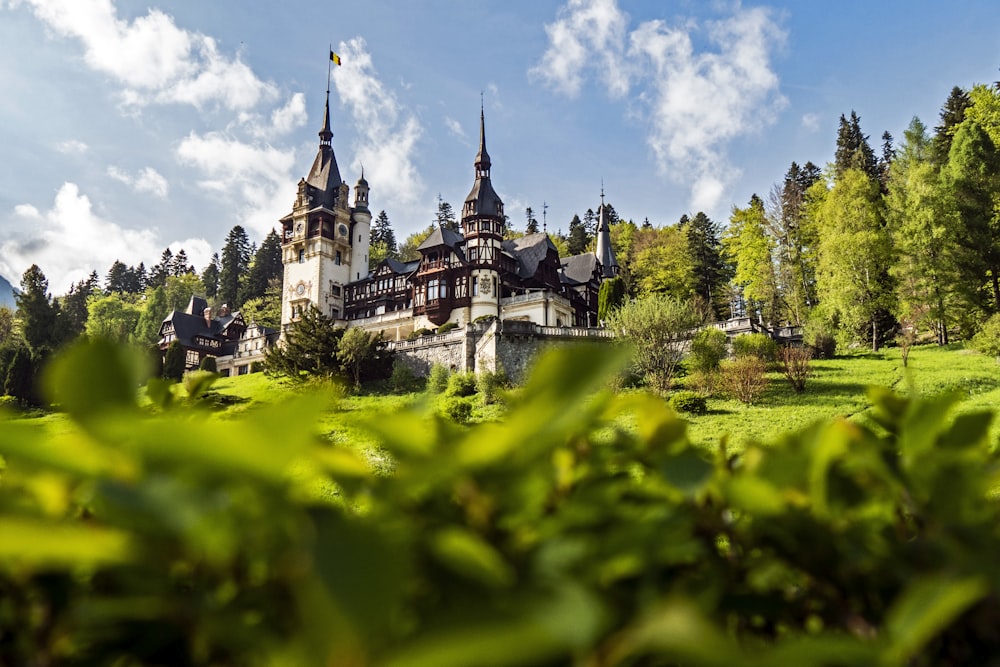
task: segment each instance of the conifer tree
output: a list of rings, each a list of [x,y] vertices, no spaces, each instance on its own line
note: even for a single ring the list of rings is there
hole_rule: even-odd
[[[280,237],[274,229],[266,236],[254,255],[239,303],[243,303],[248,300],[260,297],[264,295],[271,281],[282,276],[283,268]]]
[[[532,207],[526,207],[526,221],[525,234],[531,234],[538,233],[539,229],[538,222],[534,215]]]
[[[386,256],[396,258],[399,250],[397,241],[389,219],[385,211],[382,209],[376,217],[372,226],[371,239],[371,243],[384,243],[386,250]]]
[[[204,286],[205,294],[207,298],[212,299],[216,297],[218,291],[220,268],[220,262],[218,253],[213,253],[210,263],[205,268],[202,272],[201,279]]]
[[[443,200],[440,194],[438,196],[438,205],[435,220],[437,226],[442,229],[448,229],[452,231],[459,231],[459,226],[454,212],[452,206],[448,202]]]
[[[954,134],[958,126],[964,121],[966,110],[973,104],[969,95],[962,87],[954,86],[939,113],[940,124],[935,126],[931,150],[931,159],[937,166],[941,167],[947,162]]]
[[[838,176],[848,169],[857,169],[874,179],[878,177],[878,167],[875,155],[868,141],[868,137],[862,132],[858,115],[852,109],[849,121],[842,113],[840,117],[835,157],[835,171]]]
[[[722,288],[728,280],[722,253],[722,246],[720,238],[720,228],[704,212],[699,212],[684,226],[693,272],[693,285],[695,294],[709,304],[717,317],[722,317],[725,305]]]
[[[236,225],[229,232],[222,250],[218,292],[217,297],[220,303],[228,305],[230,309],[234,311],[238,309],[242,283],[248,273],[251,257],[251,245],[248,237],[242,226]]]
[[[58,306],[52,299],[48,292],[48,281],[41,269],[35,264],[24,272],[20,285],[21,291],[15,297],[21,322],[22,334],[34,358],[43,356],[53,349],[59,342],[57,335]]]
[[[182,379],[185,369],[186,364],[185,353],[178,340],[173,340],[168,346],[164,357],[162,374],[164,378],[178,382]]]
[[[566,239],[567,247],[567,251],[570,256],[581,254],[586,251],[589,240],[584,223],[580,219],[578,215],[574,215],[569,224],[568,233]],[[589,211],[592,216],[593,211]]]
[[[161,254],[160,262],[149,269],[148,282],[149,286],[163,286],[170,275],[170,269],[173,258],[173,253],[169,248],[165,248]]]

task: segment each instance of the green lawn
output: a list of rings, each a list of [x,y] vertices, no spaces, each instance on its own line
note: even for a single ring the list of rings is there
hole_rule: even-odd
[[[906,369],[902,364],[900,350],[892,347],[878,353],[860,352],[845,355],[829,360],[817,360],[812,363],[814,374],[803,393],[797,395],[779,372],[771,372],[769,388],[757,404],[748,406],[734,400],[708,399],[709,415],[689,417],[691,440],[705,446],[717,446],[722,436],[728,436],[729,447],[739,449],[749,441],[768,442],[780,433],[801,428],[818,420],[841,416],[863,419],[867,408],[866,389],[871,386],[890,387],[902,393],[914,391],[932,395],[946,391],[961,391],[965,396],[960,411],[992,409],[1000,404],[1000,368],[995,361],[956,345],[946,347],[922,346],[911,350]],[[997,444],[1000,435],[1000,423],[994,423],[992,441]]]

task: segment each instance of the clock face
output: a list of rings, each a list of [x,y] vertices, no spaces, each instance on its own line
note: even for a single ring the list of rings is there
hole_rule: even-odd
[[[301,282],[297,285],[296,289],[296,293],[300,296],[304,294],[305,290],[305,285]]]
[[[299,222],[298,224],[297,222],[295,229],[296,233],[302,233],[303,229],[303,223]]]
[[[348,229],[346,225],[342,224],[340,224],[338,228],[338,232],[340,236],[347,236],[348,232]]]

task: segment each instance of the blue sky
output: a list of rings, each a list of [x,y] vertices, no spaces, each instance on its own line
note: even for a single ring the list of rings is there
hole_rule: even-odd
[[[495,186],[514,225],[522,228],[527,205],[555,231],[599,202],[601,185],[622,217],[664,225],[701,209],[723,224],[732,209],[779,182],[791,161],[825,163],[832,158],[838,117],[855,109],[876,148],[885,129],[898,138],[915,114],[932,127],[950,88],[1000,80],[1000,5],[994,1],[924,2],[910,0],[815,2],[556,0],[461,2],[457,0],[247,3],[234,0],[0,0],[0,274],[16,285],[30,263],[40,264],[57,294],[95,269],[103,276],[113,261],[155,263],[164,247],[184,248],[199,271],[237,223],[258,241],[287,211],[316,151],[326,85],[328,44],[343,56],[331,87],[333,142],[342,174],[352,188],[363,164],[374,211],[386,210],[400,239],[431,222],[439,195],[458,209],[471,187],[481,92]]]

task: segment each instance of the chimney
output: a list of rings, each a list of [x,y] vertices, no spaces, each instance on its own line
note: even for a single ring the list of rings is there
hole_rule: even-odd
[[[204,319],[206,326],[206,328],[211,329],[212,315],[212,308],[205,308],[203,312]]]
[[[228,316],[230,312],[227,304],[223,304],[220,306],[219,313],[219,317],[223,317]]]

